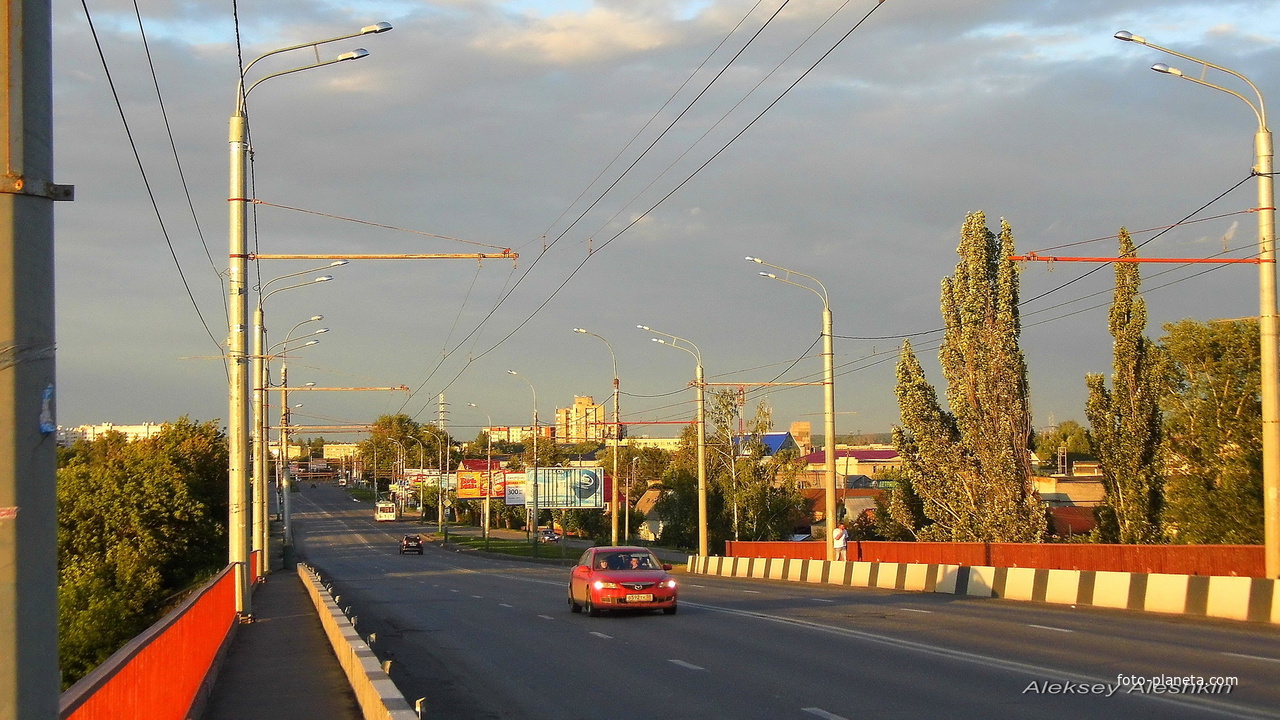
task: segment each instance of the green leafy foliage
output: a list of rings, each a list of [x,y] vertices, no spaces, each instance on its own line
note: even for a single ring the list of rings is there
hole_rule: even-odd
[[[1109,316],[1109,330],[1114,340],[1112,389],[1108,389],[1103,374],[1091,374],[1086,377],[1088,392],[1086,415],[1091,426],[1090,443],[1102,469],[1106,511],[1099,515],[1098,535],[1101,542],[1154,543],[1162,540],[1160,518],[1163,496],[1163,479],[1159,464],[1162,419],[1159,407],[1161,384],[1160,358],[1156,346],[1145,334],[1147,316],[1144,299],[1139,295],[1140,277],[1137,263],[1115,263],[1115,290]],[[1119,234],[1120,257],[1136,258],[1136,249],[1128,232],[1122,228]]]
[[[985,215],[974,212],[967,217],[962,231],[955,274],[943,281],[941,309],[946,329],[938,357],[947,383],[947,409],[943,409],[908,341],[904,344],[897,370],[897,394],[903,425],[894,429],[894,441],[903,460],[903,476],[923,501],[923,512],[933,523],[914,529],[922,540],[959,541],[1040,542],[1047,530],[1043,513],[1033,491],[1028,448],[1030,437],[1029,387],[1025,361],[1019,346],[1020,327],[1017,270],[1010,258],[1014,250],[1012,231],[1003,221],[999,237],[987,229]]]
[[[1259,334],[1257,320],[1248,319],[1200,323],[1189,320],[1165,325],[1161,344],[1167,354],[1164,391],[1161,402],[1165,415],[1164,437],[1165,463],[1170,476],[1166,489],[1164,517],[1167,535],[1173,543],[1261,544],[1263,537],[1260,366]]]
[[[227,454],[225,437],[214,423],[196,424],[184,417],[149,439],[130,442],[116,432],[89,443],[81,442],[61,455],[58,476],[59,647],[64,686],[75,681],[156,620],[175,595],[213,574],[226,564]]]

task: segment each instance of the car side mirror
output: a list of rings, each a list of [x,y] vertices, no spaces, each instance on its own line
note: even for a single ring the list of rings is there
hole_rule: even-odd
[[[669,571],[673,569],[673,565],[664,563],[661,568],[666,571]]]

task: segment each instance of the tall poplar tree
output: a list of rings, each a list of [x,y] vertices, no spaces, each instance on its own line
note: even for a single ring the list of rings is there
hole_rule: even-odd
[[[1162,381],[1159,353],[1154,343],[1145,336],[1147,317],[1145,303],[1139,293],[1141,281],[1137,263],[1117,262],[1115,266],[1115,290],[1109,316],[1109,331],[1114,339],[1112,389],[1108,390],[1103,373],[1086,375],[1087,392],[1086,415],[1091,427],[1090,443],[1101,467],[1105,492],[1103,504],[1099,509],[1099,538],[1104,541],[1127,543],[1153,543],[1162,540],[1160,521],[1163,493],[1163,484],[1159,464],[1162,419],[1159,404]],[[1136,258],[1136,249],[1128,231],[1122,228],[1119,235],[1120,258]]]
[[[927,380],[910,344],[905,342],[897,369],[896,388],[903,426],[894,428],[894,441],[904,462],[902,471],[923,504],[923,512],[933,523],[917,531],[920,540],[1041,542],[1046,528],[1044,513],[1033,492],[1028,445],[1031,435],[1029,387],[1026,365],[1019,344],[1020,327],[1017,268],[1009,258],[1015,248],[1011,227],[1003,220],[999,237],[988,230],[983,212],[967,215],[962,231],[955,274],[943,280],[941,307],[946,329],[939,356],[947,386],[947,410],[940,407],[935,389]]]

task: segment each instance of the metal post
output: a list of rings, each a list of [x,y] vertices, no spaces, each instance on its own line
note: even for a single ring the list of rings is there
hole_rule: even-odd
[[[833,328],[832,315],[829,305],[824,303],[822,318],[823,325],[824,397],[825,470],[824,480],[826,545],[826,556],[829,561],[836,559],[834,544],[834,536],[836,521],[836,447],[835,424]]]
[[[267,553],[266,482],[266,451],[267,443],[265,405],[266,386],[265,357],[265,330],[263,308],[259,304],[254,313],[252,366],[253,388],[252,416],[253,420],[252,451],[252,550],[259,553],[258,577],[265,576],[268,563]]]
[[[1277,314],[1275,232],[1275,197],[1272,173],[1273,161],[1273,137],[1264,123],[1255,136],[1256,164],[1254,169],[1258,184],[1258,208],[1260,271],[1260,331],[1262,418],[1264,539],[1265,573],[1267,578],[1280,578],[1280,345]]]
[[[281,496],[281,507],[283,531],[282,552],[284,568],[286,572],[293,566],[294,551],[291,516],[291,503],[292,481],[289,463],[290,445],[289,434],[290,416],[288,400],[287,366],[282,363],[281,372],[281,426],[280,430],[281,446],[281,457],[279,461],[282,467],[280,488]]]
[[[695,383],[696,387],[696,421],[697,443],[698,473],[698,506],[699,528],[699,556],[704,558],[709,556],[707,504],[706,451],[705,416],[705,388],[703,367],[700,360],[696,367]]]
[[[229,321],[227,348],[229,368],[229,404],[228,427],[229,469],[229,538],[228,561],[236,567],[236,611],[245,616],[252,614],[247,565],[249,547],[248,498],[248,370],[246,366],[247,296],[245,279],[247,250],[245,229],[247,193],[245,166],[247,153],[246,126],[242,98],[238,97],[235,111],[229,122],[230,167],[229,178],[229,272],[228,287]]]
[[[56,487],[54,245],[52,200],[70,200],[71,188],[53,185],[51,97],[52,91],[50,2],[8,0],[4,5],[5,61],[0,67],[4,97],[4,174],[0,179],[0,285],[0,406],[4,406],[0,422],[0,719],[47,720],[57,717],[59,700]]]

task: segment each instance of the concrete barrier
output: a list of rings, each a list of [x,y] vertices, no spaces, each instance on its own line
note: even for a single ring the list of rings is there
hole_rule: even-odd
[[[318,613],[326,634],[355,694],[365,720],[418,720],[418,715],[403,696],[383,669],[374,653],[356,631],[352,624],[323,587],[314,571],[300,563],[296,570],[306,586]]]
[[[1169,614],[1184,614],[1245,621],[1280,624],[1280,588],[1276,579],[1223,576],[1207,576],[956,565],[902,563],[690,556],[687,568],[690,573],[737,577],[950,594],[978,597],[1135,610]]]

